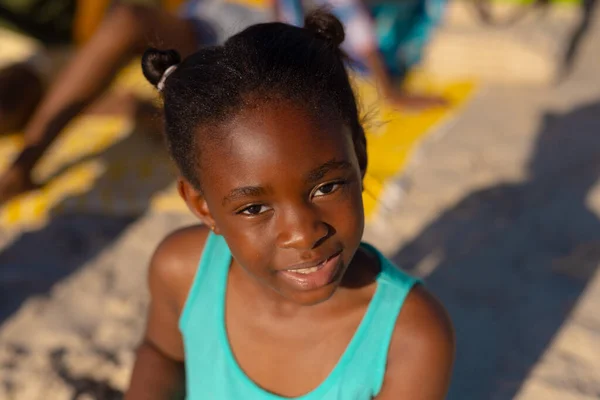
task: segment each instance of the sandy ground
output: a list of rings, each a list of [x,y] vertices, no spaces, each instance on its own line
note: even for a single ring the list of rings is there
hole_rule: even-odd
[[[542,88],[485,87],[455,123],[426,143],[407,176],[390,189],[379,218],[368,227],[367,238],[408,270],[425,277],[428,285],[446,304],[455,322],[458,340],[458,357],[450,399],[508,399],[579,400],[600,398],[600,278],[598,271],[600,260],[600,73],[600,26],[594,25],[572,78],[558,86]],[[56,215],[44,229],[16,236],[0,231],[0,399],[48,400],[79,399],[120,399],[129,379],[134,347],[141,336],[147,299],[145,284],[146,265],[153,248],[167,232],[193,221],[192,216],[152,212],[128,217],[114,217],[70,214]]]

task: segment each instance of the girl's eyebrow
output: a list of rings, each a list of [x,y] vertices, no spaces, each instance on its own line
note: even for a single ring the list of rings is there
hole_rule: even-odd
[[[309,183],[314,183],[320,180],[328,173],[333,170],[348,169],[352,169],[352,164],[347,161],[339,161],[332,159],[307,173],[305,180]],[[253,197],[259,197],[266,194],[265,188],[258,186],[244,186],[232,190],[223,198],[222,203],[223,207],[227,204],[242,198]]]
[[[225,196],[222,201],[222,205],[224,206],[229,203],[238,199],[246,197],[258,197],[263,195],[267,192],[263,187],[255,186],[244,186],[246,187],[241,187],[231,190],[228,195]]]
[[[309,172],[306,177],[306,181],[309,183],[314,183],[318,181],[324,177],[328,173],[333,170],[346,169],[352,169],[352,164],[347,161],[340,161],[332,159],[325,163]]]

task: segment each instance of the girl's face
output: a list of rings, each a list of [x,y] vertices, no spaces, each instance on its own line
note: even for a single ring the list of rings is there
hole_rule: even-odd
[[[349,130],[338,120],[317,120],[311,117],[300,107],[283,102],[242,113],[223,127],[222,139],[215,140],[203,147],[200,176],[203,188],[203,197],[199,197],[195,205],[188,197],[188,204],[217,227],[217,231],[225,237],[235,259],[252,277],[289,300],[302,305],[316,304],[329,298],[337,288],[360,243],[364,227],[361,174]]]

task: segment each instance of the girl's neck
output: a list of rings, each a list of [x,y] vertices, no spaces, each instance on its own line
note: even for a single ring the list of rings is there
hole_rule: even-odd
[[[238,295],[243,297],[248,306],[272,316],[280,318],[301,318],[308,315],[312,318],[331,315],[332,312],[337,312],[355,301],[352,297],[362,297],[363,291],[359,290],[364,288],[367,293],[372,293],[371,286],[375,287],[376,277],[380,270],[379,260],[376,255],[361,247],[357,251],[348,268],[339,287],[329,299],[321,303],[309,306],[299,304],[288,299],[250,275],[234,259],[228,278],[228,290],[234,290]]]

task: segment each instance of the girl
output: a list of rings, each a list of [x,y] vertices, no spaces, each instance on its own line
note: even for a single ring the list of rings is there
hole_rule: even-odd
[[[455,348],[451,324],[442,306],[413,278],[400,271],[373,247],[361,242],[364,224],[361,188],[367,165],[366,138],[360,123],[355,100],[339,49],[345,35],[341,23],[330,14],[317,13],[308,15],[304,29],[280,23],[257,24],[228,39],[224,45],[205,48],[182,61],[175,51],[148,50],[141,61],[145,77],[163,93],[168,147],[180,171],[179,192],[191,211],[205,224],[176,231],[161,243],[152,259],[149,274],[151,300],[145,337],[138,351],[127,399],[170,399],[185,395],[189,399],[334,399],[347,400],[387,399],[442,400],[448,387]]]

